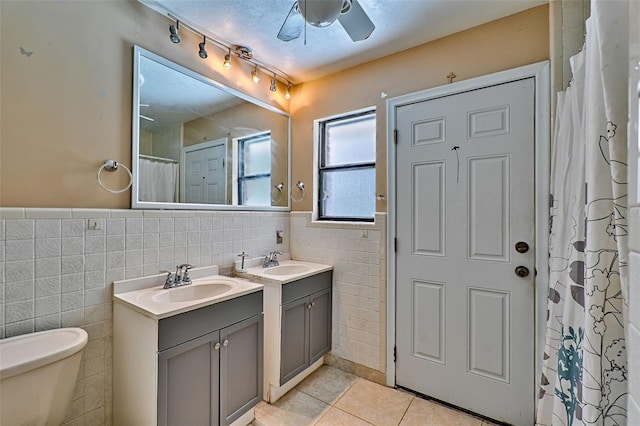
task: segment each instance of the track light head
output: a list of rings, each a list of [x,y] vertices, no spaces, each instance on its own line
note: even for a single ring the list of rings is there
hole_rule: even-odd
[[[207,36],[203,37],[203,42],[199,43],[199,54],[200,58],[205,59],[209,56],[208,55],[206,51],[206,37]]]
[[[253,82],[257,84],[258,83],[260,79],[258,75],[258,70],[257,65],[254,70],[251,72],[252,80]]]
[[[176,24],[171,24],[169,28],[170,30],[170,40],[174,43],[180,43],[181,40],[178,33],[179,29],[179,21],[176,21]]]
[[[271,80],[270,91],[275,92],[277,91],[276,78],[275,74],[274,74],[272,79]]]
[[[229,48],[229,53],[226,54],[225,57],[224,61],[223,66],[225,69],[230,69],[232,65],[231,64],[231,51]]]
[[[290,83],[288,83],[286,88],[285,95],[284,94],[285,99],[289,100],[291,98],[290,89]]]

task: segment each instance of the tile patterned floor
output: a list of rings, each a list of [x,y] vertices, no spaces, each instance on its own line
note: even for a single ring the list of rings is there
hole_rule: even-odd
[[[488,426],[492,424],[433,402],[418,398],[409,393],[383,386],[329,366],[323,366],[278,401],[272,405],[263,401],[256,406],[253,426],[438,426]]]

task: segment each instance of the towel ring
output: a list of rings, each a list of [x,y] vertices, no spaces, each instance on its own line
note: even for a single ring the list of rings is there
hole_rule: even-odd
[[[295,186],[296,187],[301,190],[301,194],[300,198],[297,199],[292,196],[294,195],[291,195],[291,200],[294,202],[301,202],[305,197],[305,192],[304,183],[300,181],[299,180]]]
[[[274,186],[271,192],[271,201],[274,203],[278,203],[282,198],[282,194],[284,186],[283,182],[280,183]]]
[[[105,160],[104,164],[100,167],[97,173],[97,180],[99,185],[104,189],[109,192],[114,193],[121,193],[127,191],[132,185],[132,174],[129,168],[123,164],[119,163],[115,160]],[[102,183],[101,178],[101,171],[106,170],[112,172],[117,170],[120,165],[125,169],[129,177],[129,182],[124,189],[116,190],[108,188]]]

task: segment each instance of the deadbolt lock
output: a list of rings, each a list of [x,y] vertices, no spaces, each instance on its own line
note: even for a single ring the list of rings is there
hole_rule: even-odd
[[[526,242],[522,241],[520,241],[515,244],[515,250],[519,253],[525,253],[529,250],[529,246]]]

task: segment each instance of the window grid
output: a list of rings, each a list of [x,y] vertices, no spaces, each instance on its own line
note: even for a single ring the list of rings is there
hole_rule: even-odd
[[[318,217],[320,220],[343,221],[373,222],[375,214],[375,177],[373,180],[374,189],[371,194],[373,201],[373,210],[370,216],[339,216],[327,214],[326,201],[325,195],[327,191],[327,178],[331,173],[340,172],[354,172],[372,170],[375,176],[375,161],[366,161],[343,163],[336,165],[330,165],[328,159],[328,145],[327,130],[330,125],[337,123],[346,125],[360,122],[366,120],[375,120],[375,110],[371,110],[355,114],[350,114],[320,122],[319,169]],[[375,137],[374,135],[373,146],[373,150],[375,154]]]
[[[248,150],[251,144],[266,143],[270,143],[271,140],[270,133],[264,133],[239,140],[238,145],[238,158],[239,162],[238,173],[238,199],[240,205],[247,205],[247,190],[246,192],[247,185],[253,181],[258,181],[267,178],[270,180],[271,174],[270,172],[260,173],[246,173],[246,159]]]

